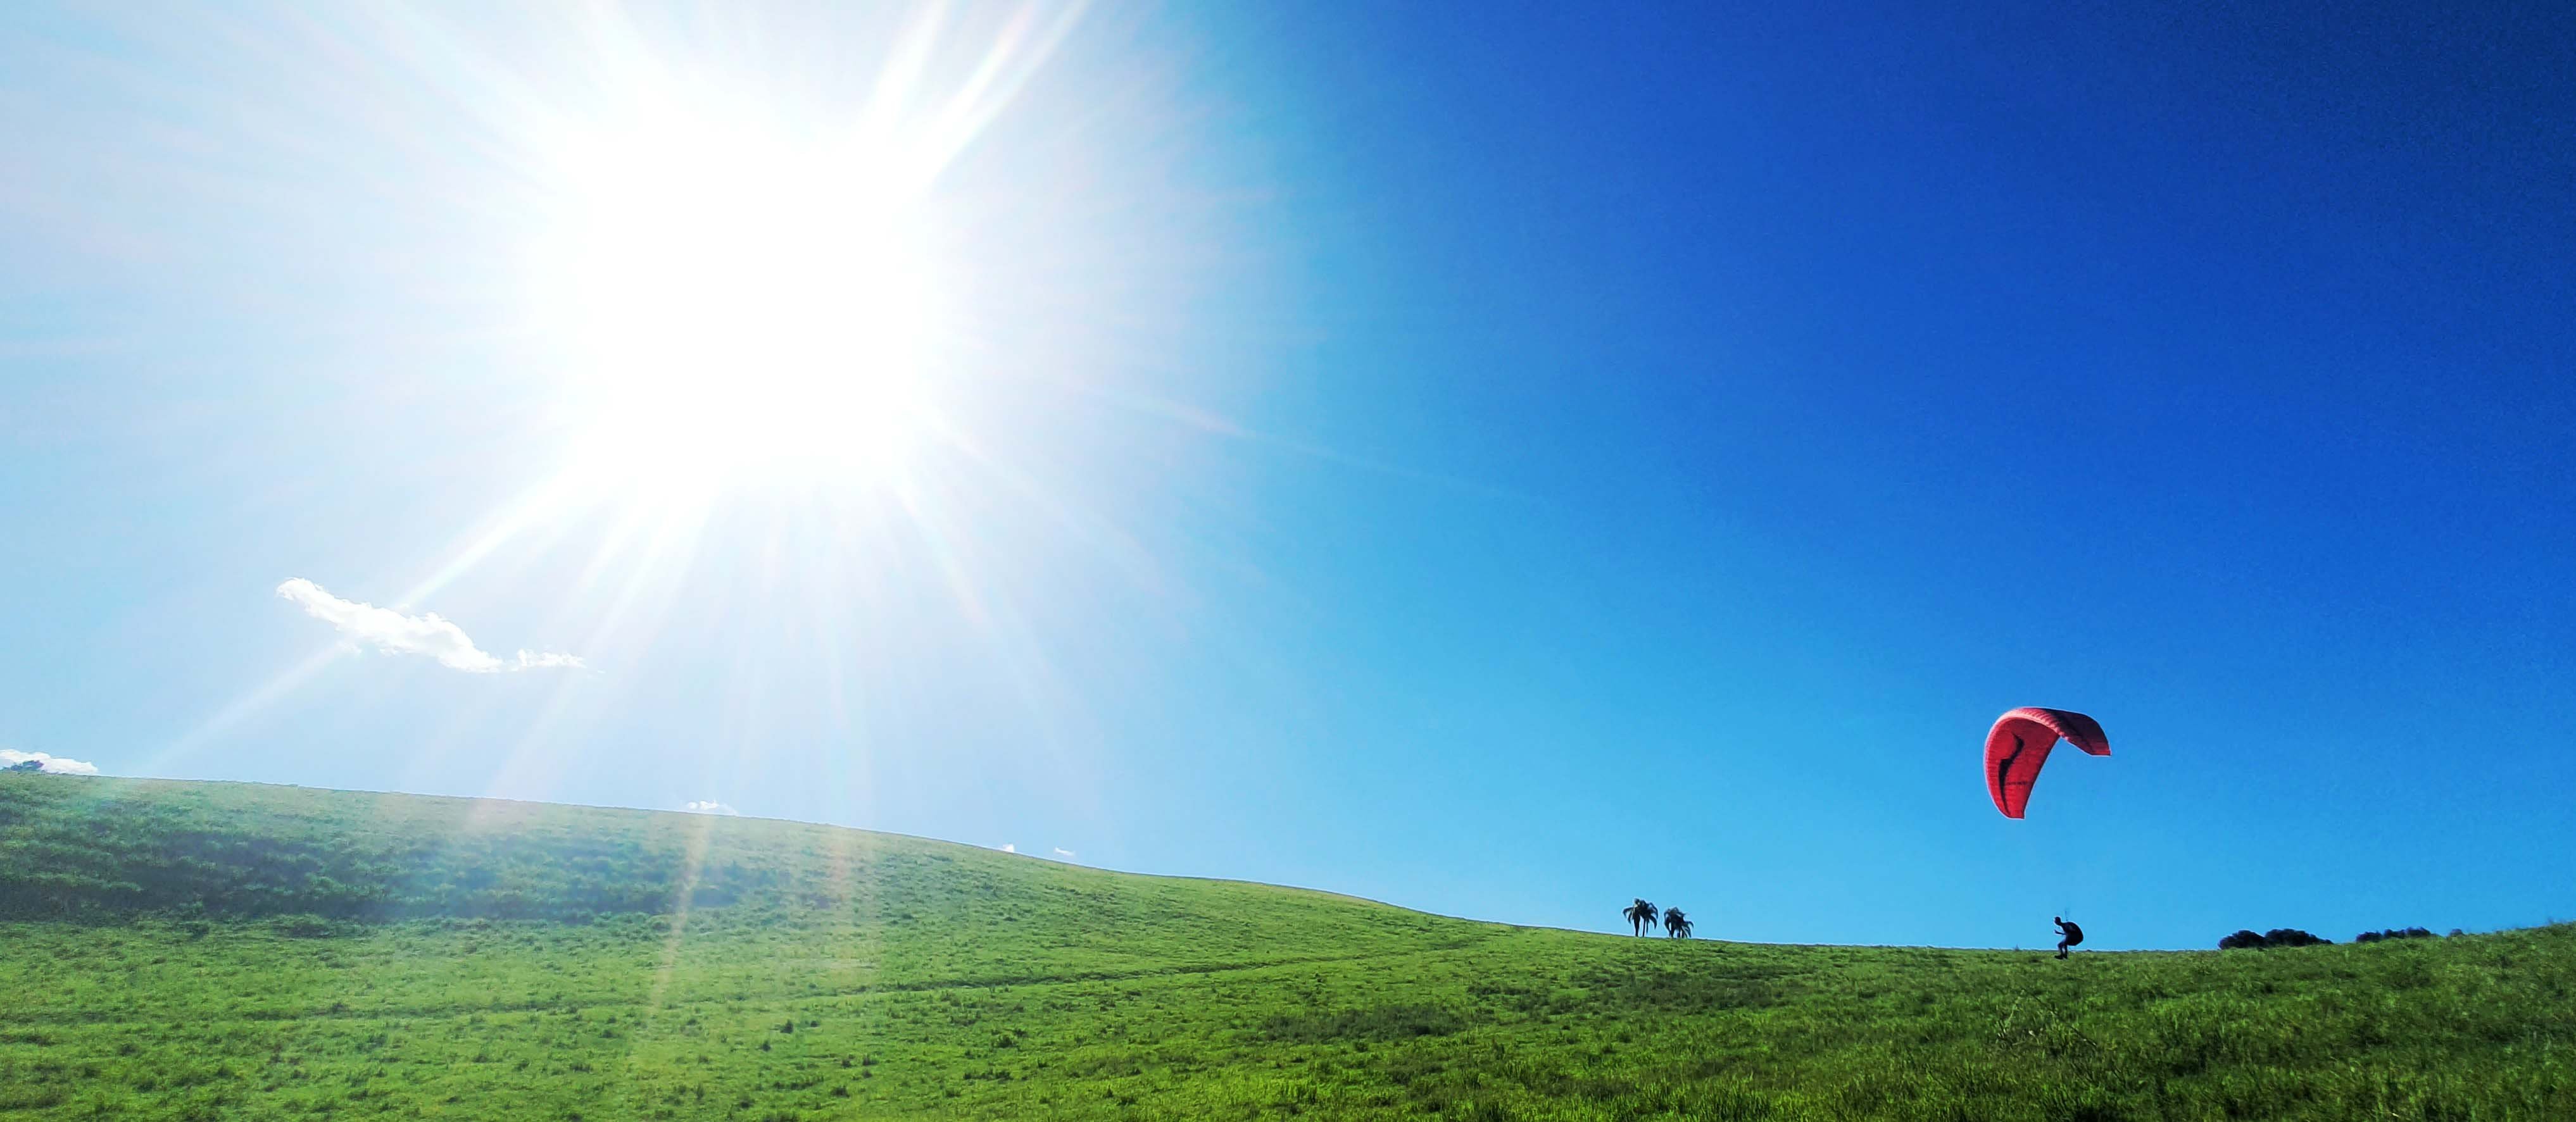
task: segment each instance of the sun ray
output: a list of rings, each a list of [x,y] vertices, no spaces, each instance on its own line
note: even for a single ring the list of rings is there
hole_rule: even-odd
[[[701,503],[681,503],[659,520],[624,581],[601,613],[598,624],[588,635],[585,650],[617,650],[623,645],[620,641],[645,593],[656,585],[666,558],[677,558],[672,567],[682,570],[698,550],[707,507]]]
[[[336,642],[323,647],[239,697],[163,747],[146,760],[138,774],[158,776],[167,775],[170,768],[302,686],[326,666],[349,651],[345,644]]]
[[[1104,558],[1140,589],[1150,592],[1168,592],[1170,587],[1151,551],[1133,534],[1105,518],[1090,514],[1041,485],[1035,477],[1018,469],[991,452],[983,443],[961,434],[953,441],[957,450],[999,482],[1012,494],[1046,515],[1048,519]]]
[[[1038,11],[1030,7],[1018,11],[976,71],[952,101],[933,132],[943,143],[928,166],[936,170],[957,157],[1012,101],[1079,22],[1088,4],[1073,2],[1056,13],[1055,18],[1041,26],[1033,26]]]
[[[463,544],[452,549],[448,558],[394,601],[396,607],[415,605],[470,571],[494,551],[512,541],[531,526],[560,517],[585,498],[590,482],[574,471],[554,474],[499,507],[496,513],[466,535]]]

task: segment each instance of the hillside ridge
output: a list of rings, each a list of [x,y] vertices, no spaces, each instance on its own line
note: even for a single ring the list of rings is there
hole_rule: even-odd
[[[921,836],[785,819],[465,796],[414,794],[246,782],[0,774],[0,917],[48,919],[182,913],[249,918],[296,914],[369,922],[435,918],[574,919],[621,913],[655,915],[711,907],[814,907],[846,900],[861,887],[851,878],[871,870],[879,886],[934,865],[1050,870],[1085,885],[1123,878],[1278,893],[1440,919],[1420,910],[1334,891],[1237,879],[1122,872]]]

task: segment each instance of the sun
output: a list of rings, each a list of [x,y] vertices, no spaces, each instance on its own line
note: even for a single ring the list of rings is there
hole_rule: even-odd
[[[546,262],[547,320],[565,346],[578,430],[574,456],[585,472],[647,480],[676,475],[703,482],[803,481],[865,484],[899,478],[939,425],[935,394],[952,332],[922,177],[898,145],[863,132],[799,133],[742,111],[718,116],[667,105],[622,127],[594,131],[566,145],[564,209]]]

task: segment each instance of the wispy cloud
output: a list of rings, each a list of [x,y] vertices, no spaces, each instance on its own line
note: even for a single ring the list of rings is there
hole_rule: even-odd
[[[737,810],[729,805],[721,802],[710,800],[706,801],[693,801],[685,803],[681,809],[686,812],[725,815],[738,815]]]
[[[1077,857],[1076,852],[1059,847],[1054,847],[1052,852],[1056,857],[1067,860],[1071,860]]]
[[[1014,843],[1006,843],[998,847],[1001,852],[1017,854],[1017,851]]]
[[[455,670],[480,673],[549,668],[581,668],[585,665],[577,655],[519,650],[513,659],[504,659],[478,648],[460,627],[432,612],[413,617],[393,610],[339,598],[308,579],[294,577],[277,586],[276,595],[302,607],[307,614],[331,625],[351,642],[370,645],[385,653],[426,655]]]
[[[98,775],[98,768],[92,763],[54,756],[41,752],[28,753],[12,750],[0,749],[0,767],[14,766],[30,761],[37,762],[43,772],[59,774]]]

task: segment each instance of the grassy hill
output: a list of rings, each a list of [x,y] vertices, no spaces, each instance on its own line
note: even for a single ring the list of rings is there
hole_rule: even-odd
[[[964,846],[775,821],[272,787],[4,774],[0,789],[0,1118],[1205,1118],[2576,1119],[2576,928],[2275,951],[2103,954],[1772,946],[1625,938],[1467,922],[1291,888],[1103,873]]]

